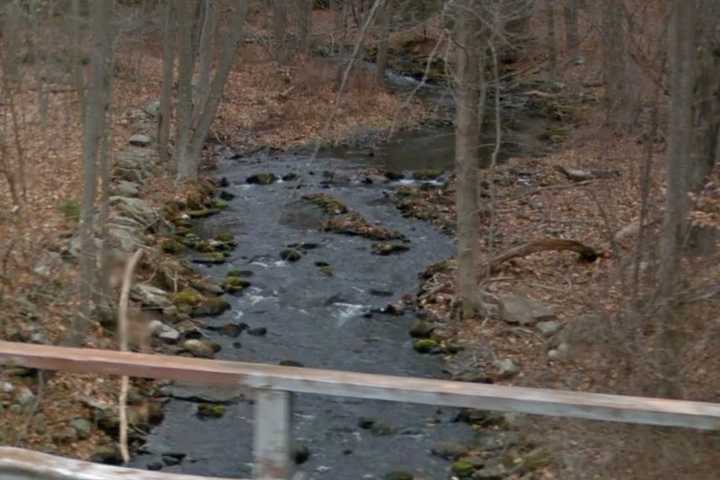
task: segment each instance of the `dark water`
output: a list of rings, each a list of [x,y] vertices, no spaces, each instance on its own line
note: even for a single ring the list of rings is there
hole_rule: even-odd
[[[246,335],[234,339],[206,330],[207,337],[223,345],[217,358],[275,364],[289,359],[311,367],[419,377],[442,377],[440,358],[414,353],[407,330],[414,317],[410,312],[400,317],[370,312],[417,290],[419,273],[428,265],[453,254],[453,241],[424,223],[403,218],[388,199],[394,186],[361,184],[363,166],[344,159],[331,162],[339,183],[325,189],[323,174],[328,160],[286,155],[278,158],[257,157],[223,162],[219,174],[228,178],[232,185],[227,190],[237,195],[226,211],[198,225],[203,232],[231,231],[240,244],[229,264],[215,267],[199,267],[202,273],[220,281],[230,269],[251,270],[253,287],[238,297],[227,296],[234,308],[221,317],[206,320],[207,326],[244,322],[253,327],[267,327],[268,333],[263,338]],[[298,394],[293,408],[294,438],[311,450],[310,460],[298,468],[310,479],[380,479],[393,470],[412,471],[418,479],[447,479],[448,463],[429,454],[432,444],[440,440],[466,441],[474,435],[467,425],[452,422],[456,412],[435,407]],[[247,478],[251,476],[253,407],[248,400],[234,399],[221,419],[199,420],[194,402],[174,399],[167,405],[166,420],[150,434],[144,451],[135,460],[136,467],[159,461],[162,453],[181,452],[188,455],[182,463],[163,470],[196,474]],[[410,252],[385,258],[371,254],[371,240],[318,231],[321,214],[301,201],[302,194],[328,192],[370,220],[404,233],[411,241]],[[299,174],[299,180],[266,186],[251,186],[244,183],[249,174],[271,171],[280,177],[289,173]],[[289,243],[316,243],[299,262],[290,264],[280,261],[279,254]],[[378,436],[357,426],[362,417],[373,418],[393,432]],[[334,271],[334,277],[325,276],[314,262],[328,262]],[[393,292],[386,298],[370,290]]]

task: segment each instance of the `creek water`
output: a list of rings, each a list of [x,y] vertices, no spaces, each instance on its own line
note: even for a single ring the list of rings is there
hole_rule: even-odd
[[[260,155],[246,158],[222,160],[218,175],[229,179],[228,191],[236,195],[224,212],[198,223],[200,233],[232,232],[239,244],[228,264],[197,269],[219,283],[230,269],[250,270],[252,287],[239,296],[227,296],[233,308],[221,316],[202,320],[205,336],[223,346],[217,357],[223,359],[274,364],[291,361],[310,367],[417,377],[443,377],[441,358],[415,353],[408,330],[415,316],[411,311],[397,317],[377,311],[418,289],[418,275],[427,265],[453,255],[454,241],[427,224],[403,217],[390,200],[397,183],[364,184],[366,165],[349,159],[313,159],[298,155],[283,154],[275,157]],[[456,410],[425,406],[297,394],[293,405],[294,439],[308,449],[311,457],[297,468],[309,479],[381,479],[390,472],[400,470],[413,473],[416,479],[440,479],[448,477],[448,462],[430,454],[431,446],[439,441],[469,442],[474,434],[467,425],[455,422]],[[166,471],[243,478],[251,477],[253,409],[250,399],[224,392],[176,387],[166,389],[172,399],[167,403],[165,420],[149,434],[146,444],[134,461],[135,466],[161,468]],[[301,199],[302,195],[319,192],[330,194],[371,221],[403,233],[411,242],[409,251],[388,257],[371,254],[372,240],[320,231],[324,213]],[[240,322],[268,329],[265,336],[242,335],[236,339],[220,335],[211,327]],[[201,420],[196,414],[198,396],[227,402],[226,412],[222,418]],[[264,186],[246,184],[249,175],[270,172],[280,177],[293,173],[298,179]],[[303,256],[297,263],[282,262],[280,252],[292,244],[304,244]],[[164,454],[179,453],[187,455],[179,465],[163,465]],[[371,419],[379,429],[361,429],[363,419]],[[334,177],[330,181],[323,173],[331,160]],[[446,152],[435,156],[442,167]],[[438,167],[429,161],[420,167]],[[318,268],[317,261],[333,270]],[[408,137],[406,147],[414,141]]]

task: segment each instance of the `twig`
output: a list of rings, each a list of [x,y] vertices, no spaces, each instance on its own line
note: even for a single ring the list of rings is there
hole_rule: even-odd
[[[120,344],[120,351],[128,351],[128,322],[127,315],[129,299],[129,294],[134,270],[143,254],[143,250],[139,249],[133,255],[128,262],[124,275],[122,284],[118,316],[118,328]],[[127,397],[129,385],[129,377],[123,376],[121,380],[121,388],[119,400],[120,436],[120,448],[122,457],[125,464],[129,463],[128,440],[127,407]]]

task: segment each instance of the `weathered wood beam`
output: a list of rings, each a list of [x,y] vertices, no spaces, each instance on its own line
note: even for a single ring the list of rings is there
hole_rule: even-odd
[[[284,480],[292,478],[291,441],[292,411],[291,403],[292,394],[286,391],[266,390],[262,389],[257,392],[255,400],[254,437],[255,477],[262,480]]]
[[[205,477],[138,470],[98,464],[50,455],[34,451],[8,447],[0,447],[0,479],[5,480],[154,480],[231,480],[214,477]]]
[[[222,384],[273,390],[468,408],[630,423],[685,427],[708,430],[720,430],[720,404],[675,400],[493,385],[301,368],[100,350],[57,347],[7,342],[0,342],[0,362],[39,369],[175,380],[205,385]]]

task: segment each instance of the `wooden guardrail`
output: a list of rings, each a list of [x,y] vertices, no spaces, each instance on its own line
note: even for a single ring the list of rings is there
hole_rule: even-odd
[[[254,447],[257,479],[288,479],[292,477],[290,456],[291,428],[291,393],[304,393],[478,409],[665,426],[684,427],[705,430],[720,430],[720,405],[710,403],[505,386],[302,368],[112,351],[33,345],[0,341],[0,362],[41,369],[174,380],[205,385],[229,385],[250,387],[257,390]]]
[[[190,475],[185,475],[156,472],[102,465],[65,458],[28,450],[9,447],[0,447],[0,479],[5,480],[232,480],[218,478],[212,479]]]

